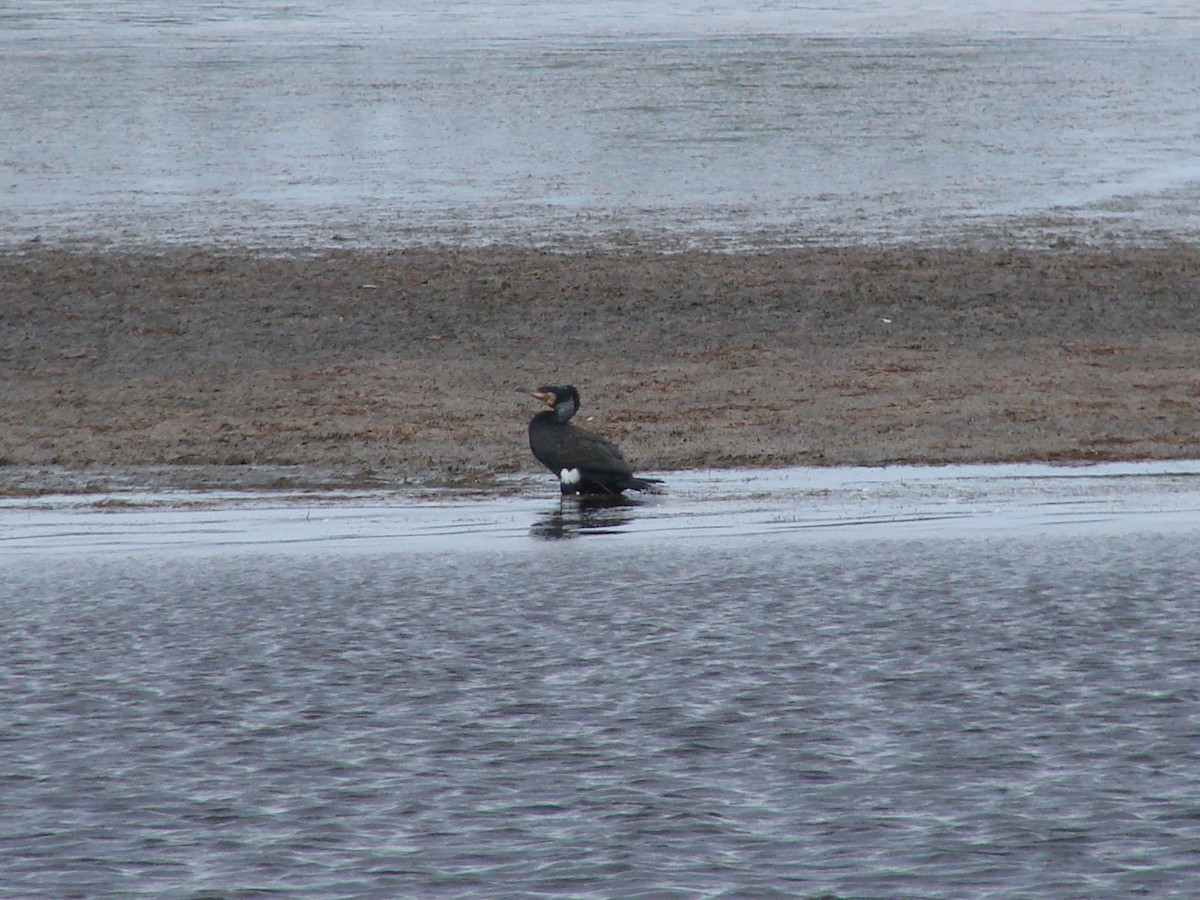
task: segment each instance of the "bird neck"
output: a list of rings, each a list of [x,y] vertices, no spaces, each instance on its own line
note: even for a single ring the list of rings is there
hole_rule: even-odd
[[[554,420],[560,424],[564,424],[570,420],[576,411],[576,405],[572,399],[567,399],[557,403],[553,409]]]

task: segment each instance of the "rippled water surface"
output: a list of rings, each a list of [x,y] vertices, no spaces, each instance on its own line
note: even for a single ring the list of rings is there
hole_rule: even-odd
[[[411,896],[462,893],[627,896],[643,891],[768,896],[1185,896],[1200,878],[1200,556],[1200,477],[1190,464],[1080,469],[1037,467],[675,474],[669,494],[618,508],[561,507],[539,482],[508,497],[137,495],[9,500],[0,509],[4,637],[0,666],[0,893],[13,896]]]
[[[877,2],[842,0],[813,6],[764,2],[650,3],[469,0],[452,4],[379,0],[226,3],[196,0],[27,2],[0,5],[0,244],[81,239],[124,245],[189,242],[247,245],[388,245],[427,241],[616,242],[656,237],[675,245],[727,246],[927,238],[998,229],[1009,237],[1068,231],[1092,237],[1194,237],[1200,177],[1200,11],[1193,2]]]

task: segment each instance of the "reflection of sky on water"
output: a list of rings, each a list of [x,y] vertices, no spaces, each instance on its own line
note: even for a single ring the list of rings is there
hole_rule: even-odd
[[[7,214],[0,241],[97,235],[122,243],[168,240],[298,244],[387,244],[441,238],[469,241],[612,238],[623,229],[709,244],[930,236],[1039,219],[1137,235],[1190,233],[1200,171],[1200,14],[1188,5],[1004,4],[850,3],[784,11],[771,4],[588,4],[457,4],[450,17],[442,6],[361,1],[329,10],[325,4],[72,3],[0,10],[0,68],[7,94],[0,144],[0,203]]]
[[[9,896],[34,897],[583,895],[603,883],[607,896],[1066,897],[1190,896],[1200,875],[1195,845],[1200,774],[1198,464],[1148,466],[920,468],[671,473],[670,493],[613,511],[629,521],[555,542],[530,532],[544,523],[585,524],[602,511],[560,507],[552,476],[505,485],[515,496],[429,497],[148,496],[28,499],[0,500],[5,781],[0,806],[7,833],[0,875]]]
[[[123,488],[110,493],[0,499],[0,554],[26,559],[61,555],[302,553],[524,552],[544,550],[547,541],[582,538],[588,546],[674,545],[713,541],[752,552],[758,542],[812,542],[1030,538],[1038,535],[1085,538],[1105,535],[1194,532],[1200,529],[1200,465],[1187,461],[1065,466],[1027,464],[927,467],[743,470],[667,473],[665,494],[604,502],[557,497],[557,485],[542,478],[508,484],[505,496],[447,491],[345,492],[145,492]]]

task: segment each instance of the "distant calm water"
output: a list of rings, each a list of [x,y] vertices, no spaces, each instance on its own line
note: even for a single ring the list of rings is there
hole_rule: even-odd
[[[26,2],[0,6],[0,244],[81,239],[128,245],[180,242],[263,245],[392,245],[426,241],[570,243],[646,241],[719,247],[1001,234],[1012,239],[1195,237],[1200,186],[1200,7],[1190,2],[874,2],[851,0],[821,4],[610,2],[315,2]]]
[[[1021,467],[676,474],[670,495],[616,509],[580,509],[543,494],[439,501],[176,497],[175,505],[127,494],[81,509],[69,500],[6,501],[0,509],[0,849],[0,895],[16,897],[191,897],[608,896],[1071,897],[1190,896],[1200,878],[1200,490],[1192,467],[1167,466],[1076,469]]]

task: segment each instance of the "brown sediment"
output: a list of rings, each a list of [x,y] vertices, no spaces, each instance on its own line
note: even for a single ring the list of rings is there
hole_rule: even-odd
[[[1200,458],[1200,246],[1170,247],[1049,250],[892,248],[827,248],[755,253],[563,253],[521,248],[348,251],[289,257],[193,250],[155,254],[31,249],[0,256],[0,456],[10,489],[28,488],[46,466],[82,471],[162,467],[207,473],[205,483],[237,485],[247,466],[298,466],[339,481],[470,481],[535,468],[525,443],[525,424],[538,405],[516,389],[552,382],[574,382],[584,396],[579,421],[616,440],[639,469],[806,464]]]

